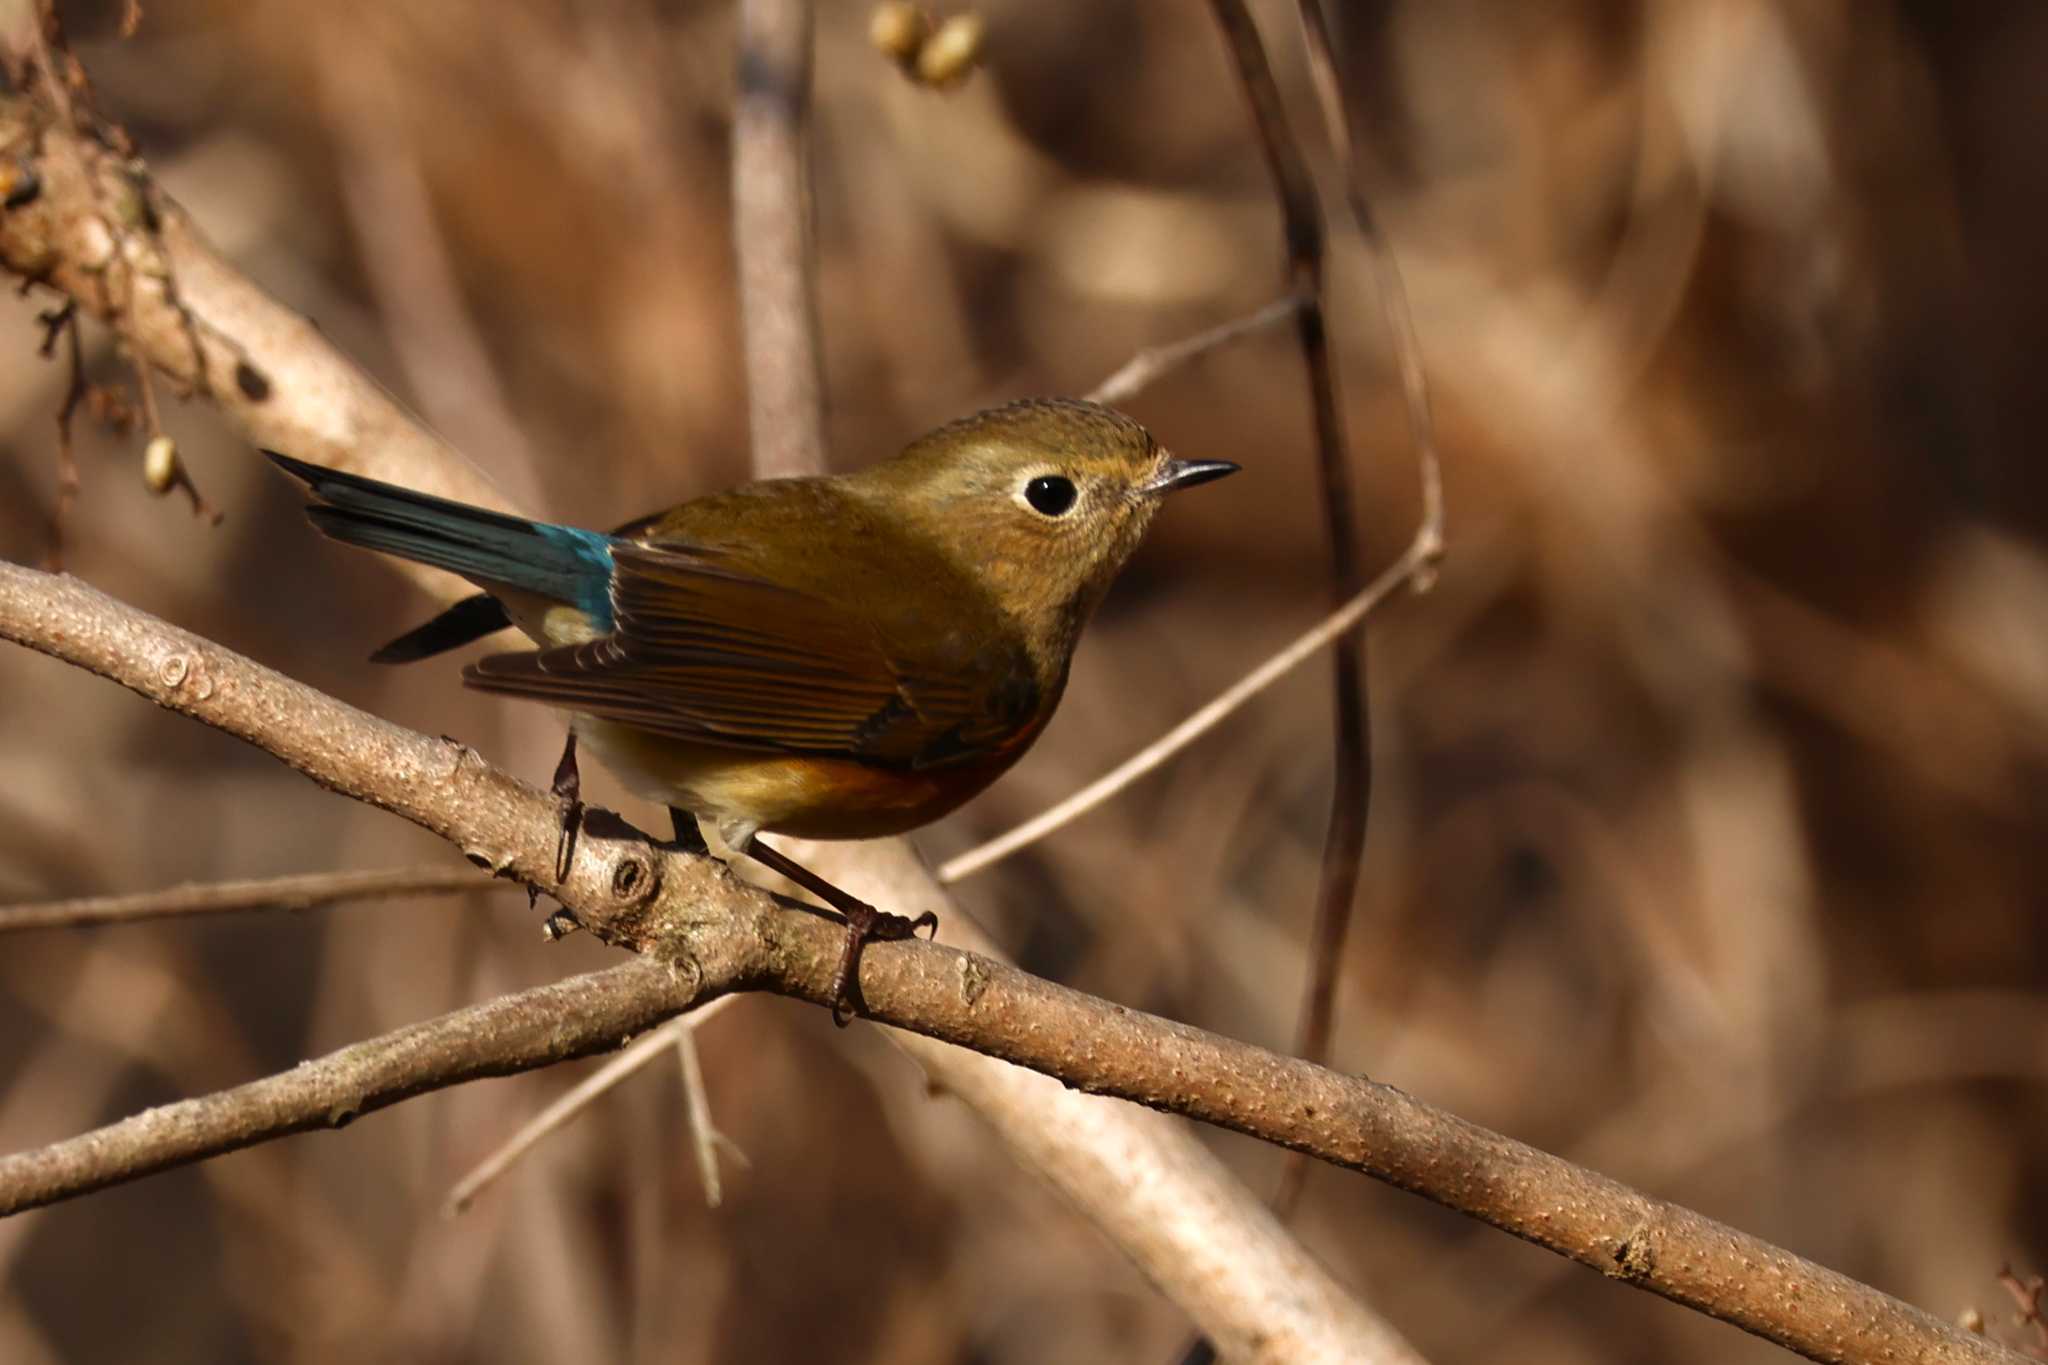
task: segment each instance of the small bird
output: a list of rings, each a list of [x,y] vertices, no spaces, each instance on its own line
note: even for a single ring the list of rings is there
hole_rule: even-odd
[[[988,786],[1030,747],[1055,712],[1081,630],[1169,493],[1234,473],[1235,463],[1175,459],[1130,417],[1077,399],[1019,401],[948,424],[918,439],[893,458],[853,474],[755,481],[635,520],[608,534],[508,516],[265,452],[313,493],[307,514],[328,537],[455,572],[484,590],[374,653],[377,663],[420,660],[516,625],[539,648],[488,655],[462,670],[469,687],[554,704],[573,718],[555,788],[565,802],[563,871],[581,809],[575,755],[578,736],[635,792],[670,807],[678,842],[695,843],[701,816],[731,851],[752,857],[818,895],[845,918],[849,933],[834,985],[835,1010],[857,1011],[859,952],[870,939],[900,939],[937,921],[883,914],[763,843],[762,832],[829,840],[897,835],[940,818]]]

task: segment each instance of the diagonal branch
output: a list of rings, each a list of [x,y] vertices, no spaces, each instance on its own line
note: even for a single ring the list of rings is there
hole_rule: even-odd
[[[1337,639],[1356,629],[1361,621],[1400,588],[1414,581],[1433,560],[1419,540],[1367,585],[1364,590],[1116,768],[1006,832],[945,862],[937,871],[940,881],[950,883],[971,876],[1060,828],[1107,801],[1134,782],[1159,767]]]
[[[360,1042],[279,1074],[202,1097],[163,1105],[78,1137],[0,1159],[0,1214],[15,1213],[298,1132],[344,1126],[360,1115],[423,1093],[477,1079],[513,1074],[616,1048],[626,1038],[702,1000],[711,986],[704,977],[676,973],[652,958],[637,958],[618,966],[518,993]]]
[[[1160,1286],[1231,1359],[1295,1361],[1369,1361],[1418,1365],[1421,1359],[1399,1333],[1359,1302],[1186,1126],[933,1038],[905,1030],[889,1036],[921,1068],[933,1086],[964,1101],[1000,1136],[1017,1160],[1090,1215],[1149,1279]],[[800,853],[806,865],[878,904],[912,915],[928,910],[943,916],[945,942],[972,955],[971,963],[1001,962],[1000,950],[951,898],[905,840],[860,845],[810,843]],[[959,983],[972,991],[978,972]]]

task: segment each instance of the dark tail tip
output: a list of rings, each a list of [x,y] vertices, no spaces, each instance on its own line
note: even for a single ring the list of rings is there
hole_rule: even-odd
[[[274,450],[262,447],[262,453],[285,472],[311,487],[330,471],[323,467],[299,460]]]
[[[369,661],[378,664],[398,664],[409,663],[454,649],[512,625],[511,620],[500,603],[489,594],[478,594],[462,600],[421,626],[388,643],[369,656]]]

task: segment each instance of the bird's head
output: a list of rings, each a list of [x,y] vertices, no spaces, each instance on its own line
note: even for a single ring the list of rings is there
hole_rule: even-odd
[[[876,487],[926,535],[937,540],[1007,608],[1033,625],[1050,626],[1054,615],[1075,632],[1136,548],[1166,494],[1231,474],[1239,467],[1228,462],[1175,459],[1136,421],[1095,403],[1059,399],[1020,401],[948,424],[918,439],[896,458],[868,472]]]

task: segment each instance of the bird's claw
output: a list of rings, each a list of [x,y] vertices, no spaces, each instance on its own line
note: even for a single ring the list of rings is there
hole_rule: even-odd
[[[912,938],[921,929],[929,930],[934,938],[938,922],[936,914],[927,910],[913,919],[861,905],[859,909],[842,911],[846,920],[847,937],[831,986],[833,1022],[840,1027],[846,1027],[865,1007],[859,989],[858,977],[861,955],[868,942],[901,941]]]
[[[572,866],[577,836],[582,824],[585,806],[580,797],[580,772],[577,761],[575,732],[571,729],[551,784],[552,792],[562,804],[561,824],[556,855],[555,878],[558,886],[565,881]]]
[[[573,863],[575,847],[585,809],[584,803],[573,799],[564,803],[556,857],[555,878],[558,885],[565,882]]]

